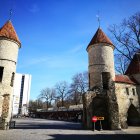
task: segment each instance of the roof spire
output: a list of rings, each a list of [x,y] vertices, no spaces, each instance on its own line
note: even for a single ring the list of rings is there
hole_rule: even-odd
[[[98,13],[96,16],[98,23],[100,29],[100,21],[99,10]]]
[[[12,16],[13,10],[13,9],[10,9],[9,15],[9,19],[10,21]]]
[[[9,12],[9,22],[11,19],[13,14],[14,4],[15,0],[11,0],[11,5],[10,3],[11,6]]]

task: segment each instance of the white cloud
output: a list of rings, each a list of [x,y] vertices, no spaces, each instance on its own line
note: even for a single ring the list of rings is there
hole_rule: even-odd
[[[73,55],[75,54],[71,55],[67,53],[66,53],[62,55],[51,55],[38,57],[30,59],[27,59],[29,60],[23,63],[25,64],[18,64],[18,68],[22,69],[23,68],[28,68],[34,66],[40,65],[41,67],[54,68],[60,69],[62,68],[66,69],[68,68],[72,68],[81,67],[86,65],[86,61],[84,61],[84,60],[77,57],[77,54]],[[80,49],[76,48],[78,49],[75,48],[75,51],[73,49],[73,52],[77,52]]]
[[[81,45],[78,45],[70,50],[69,52],[72,53],[76,53],[82,50],[83,46],[82,43]]]
[[[25,68],[35,65],[42,63],[46,61],[47,61],[48,58],[40,57],[36,57],[38,58],[27,59],[27,61],[24,61],[24,64],[19,64],[18,67],[21,68]]]

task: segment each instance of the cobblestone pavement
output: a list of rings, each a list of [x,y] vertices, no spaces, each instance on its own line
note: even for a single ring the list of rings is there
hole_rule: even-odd
[[[123,139],[129,140],[133,139],[134,140],[140,140],[140,127],[130,127],[130,128],[125,130],[111,131],[97,131],[83,130],[80,123],[76,123],[60,121],[56,121],[41,119],[36,119],[28,118],[26,119],[16,119],[16,127],[15,129],[5,130],[0,130],[0,140],[98,140],[104,139],[111,140],[125,140]]]

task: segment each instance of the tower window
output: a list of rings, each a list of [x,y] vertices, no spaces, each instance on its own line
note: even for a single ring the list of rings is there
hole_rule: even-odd
[[[2,82],[3,74],[4,67],[0,67],[0,82]]]
[[[12,86],[13,88],[15,74],[13,71],[11,78],[11,82],[10,86]]]
[[[132,88],[133,95],[135,95],[135,90],[136,89]]]
[[[129,89],[127,87],[126,90],[127,95],[129,95]]]
[[[88,76],[89,76],[89,80],[88,78],[89,82],[89,90],[90,88],[90,72]]]
[[[102,79],[103,89],[104,89],[108,90],[109,88],[109,84],[110,76],[110,72],[102,72]]]
[[[19,107],[18,114],[21,114],[22,108],[23,96],[24,84],[25,76],[23,75],[21,80],[21,84],[20,95]]]

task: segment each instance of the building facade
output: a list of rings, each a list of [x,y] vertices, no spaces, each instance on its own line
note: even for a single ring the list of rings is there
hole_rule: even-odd
[[[84,115],[83,119],[84,121],[84,125],[87,129],[91,129],[93,128],[92,117],[95,116],[104,117],[105,119],[106,120],[102,121],[103,129],[110,129],[115,130],[128,127],[128,125],[140,125],[140,108],[139,104],[140,94],[140,53],[136,53],[126,72],[126,75],[115,75],[114,60],[114,55],[113,51],[115,46],[113,44],[110,40],[100,28],[98,28],[98,29],[88,45],[87,49],[89,61],[89,89],[83,96],[83,109]],[[97,129],[99,129],[100,125],[98,120],[96,124]]]
[[[28,115],[28,109],[29,101],[30,93],[31,79],[31,75],[27,74],[21,74],[17,73],[15,74],[14,87],[13,101],[12,114],[13,116],[18,115]]]

